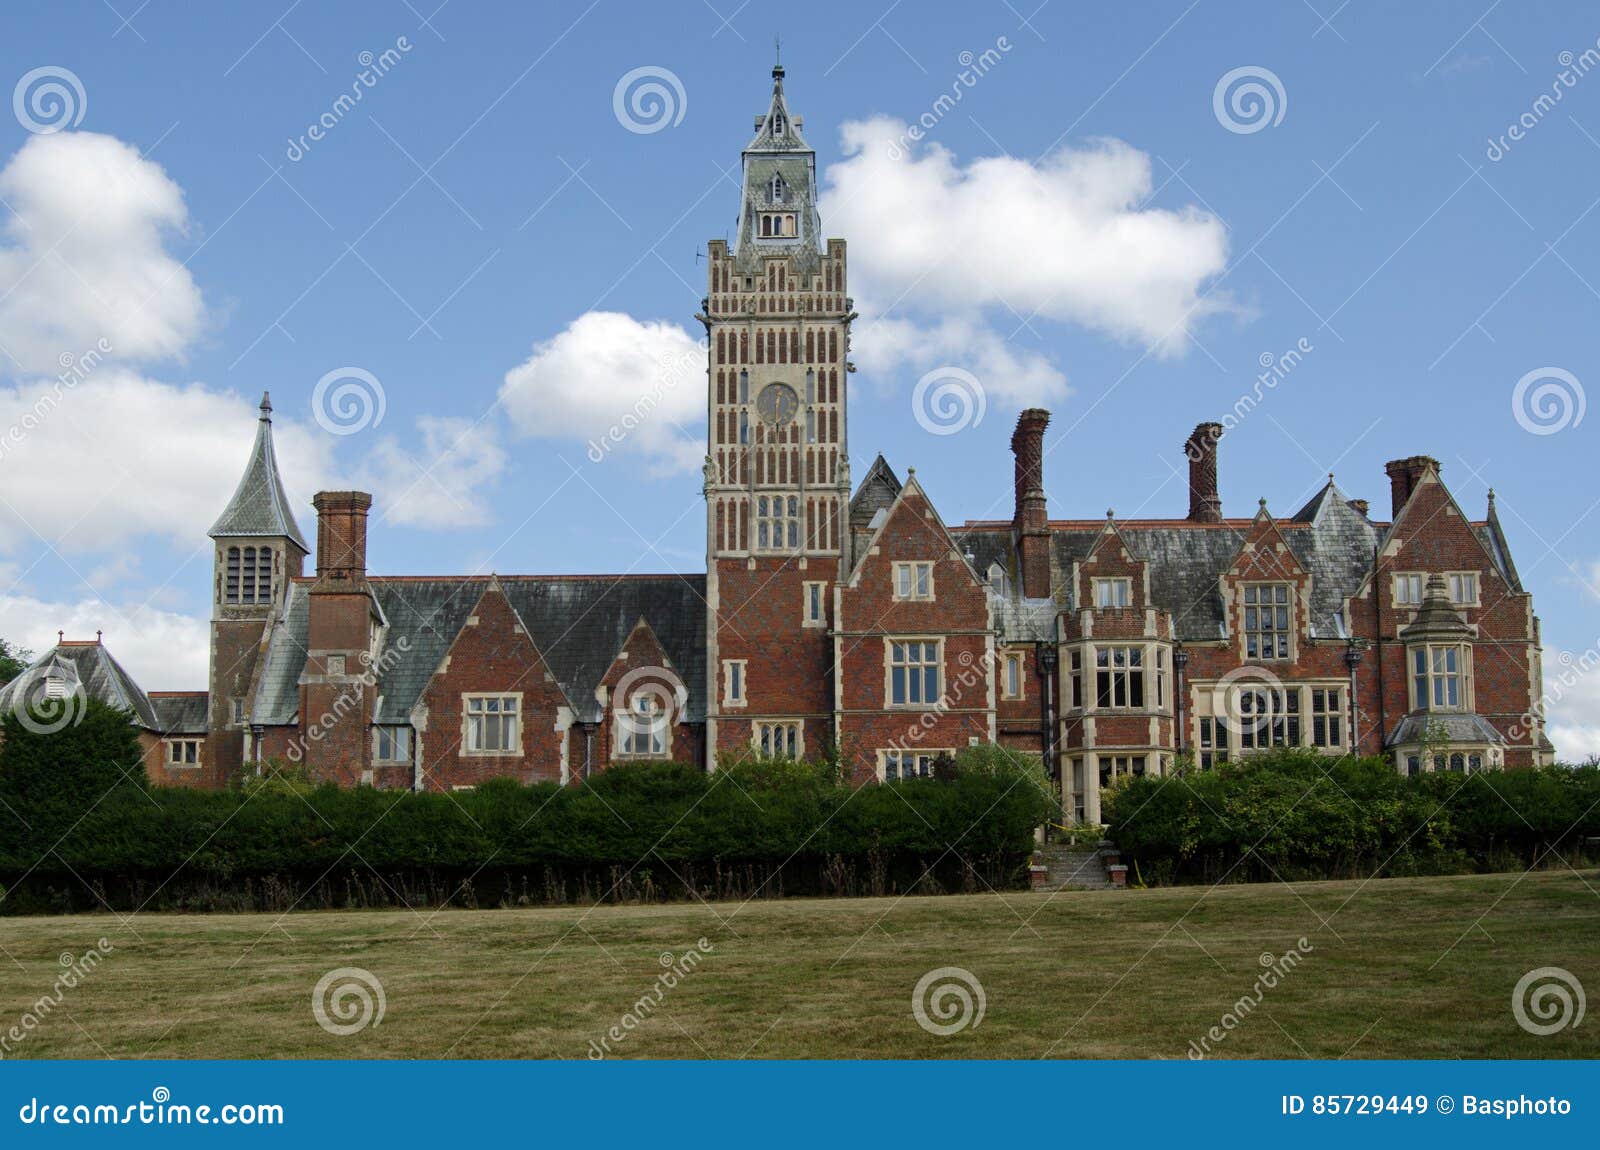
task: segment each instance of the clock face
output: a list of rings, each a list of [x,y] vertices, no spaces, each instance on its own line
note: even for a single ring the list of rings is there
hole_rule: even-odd
[[[781,427],[793,420],[798,410],[799,403],[795,390],[783,383],[772,383],[765,387],[760,393],[757,399],[757,410],[761,420],[774,427]]]

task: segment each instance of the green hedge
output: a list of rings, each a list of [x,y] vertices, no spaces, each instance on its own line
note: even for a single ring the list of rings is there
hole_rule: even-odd
[[[60,767],[78,741],[102,754],[107,722],[92,712],[80,726],[41,738],[8,723],[0,762],[0,885],[8,888],[0,912],[94,908],[232,909],[457,903],[479,905],[684,897],[746,897],[804,893],[873,894],[1021,886],[1035,828],[1051,811],[1039,767],[997,748],[969,748],[943,777],[851,788],[827,765],[760,762],[736,764],[712,773],[677,764],[620,764],[578,785],[522,785],[505,779],[451,794],[303,787],[281,782],[216,792],[149,786],[133,775],[94,770],[94,783],[64,801],[59,787],[40,787],[37,767]]]
[[[1277,751],[1206,771],[1183,769],[1172,778],[1138,777],[1117,786],[1102,801],[1111,839],[1135,862],[1144,881],[1246,881],[1515,869],[1593,853],[1600,831],[1600,769],[1557,767],[1464,774],[1432,773],[1406,778],[1384,758],[1337,759],[1306,751]]]

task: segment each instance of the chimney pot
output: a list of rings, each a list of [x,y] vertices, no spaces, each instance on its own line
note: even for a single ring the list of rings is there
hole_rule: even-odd
[[[318,516],[316,568],[319,584],[331,581],[353,583],[364,581],[366,574],[367,518],[372,501],[371,494],[357,491],[317,492],[312,501]]]
[[[1015,482],[1014,531],[1017,535],[1023,592],[1027,598],[1044,598],[1050,595],[1049,536],[1047,501],[1042,481],[1043,438],[1050,419],[1049,411],[1032,407],[1021,413],[1011,441],[1015,462]]]
[[[1223,425],[1215,422],[1205,422],[1197,425],[1186,441],[1184,450],[1189,462],[1189,487],[1190,501],[1188,518],[1193,522],[1218,523],[1222,521],[1222,508],[1218,487],[1218,443],[1224,433]]]
[[[1400,511],[1425,475],[1430,469],[1436,473],[1441,469],[1439,461],[1427,455],[1417,455],[1403,459],[1390,461],[1384,466],[1391,482],[1391,502],[1392,518],[1398,518]]]

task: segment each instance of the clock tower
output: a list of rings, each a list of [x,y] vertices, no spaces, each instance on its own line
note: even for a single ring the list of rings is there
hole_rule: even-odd
[[[845,241],[822,239],[817,206],[816,157],[801,135],[803,121],[787,110],[782,65],[774,67],[770,108],[755,119],[755,135],[742,152],[742,199],[732,248],[722,239],[708,243],[708,291],[700,318],[708,338],[708,445],[704,489],[707,502],[708,757],[754,748],[757,753],[803,757],[819,752],[833,724],[832,623],[834,585],[842,575],[850,484],[846,444],[846,391],[851,303],[847,295]]]

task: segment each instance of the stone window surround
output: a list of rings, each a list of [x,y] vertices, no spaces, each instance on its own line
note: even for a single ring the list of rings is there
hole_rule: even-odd
[[[523,758],[523,725],[524,713],[522,692],[471,691],[461,693],[461,717],[462,727],[459,754],[465,758]],[[502,750],[471,749],[469,735],[473,713],[469,711],[471,700],[515,700],[517,705],[514,725],[514,749]]]
[[[174,769],[197,769],[203,765],[203,751],[204,739],[199,737],[180,737],[163,738],[164,753],[163,762],[166,767]],[[192,745],[194,753],[193,759],[186,758],[186,749]],[[185,749],[176,759],[173,754],[181,748]]]
[[[827,591],[829,584],[825,581],[803,581],[802,586],[802,613],[801,622],[803,627],[812,628],[825,628],[827,624]],[[813,614],[813,602],[818,610]]]
[[[1422,642],[1407,645],[1405,649],[1406,684],[1410,710],[1415,713],[1429,712],[1454,714],[1475,712],[1474,670],[1473,644],[1469,642],[1452,642],[1440,643]],[[1432,704],[1433,685],[1435,677],[1444,673],[1434,671],[1434,651],[1454,650],[1458,653],[1456,677],[1459,683],[1457,705],[1444,704],[1436,706]],[[1419,651],[1424,652],[1429,697],[1425,700],[1418,698],[1415,659]]]
[[[892,599],[897,602],[936,602],[935,575],[936,562],[932,560],[906,560],[893,562],[891,574]],[[918,584],[922,581],[919,577],[922,568],[926,569],[926,593],[919,593]],[[904,572],[907,577],[906,585],[908,589],[904,594],[901,590],[901,576]]]
[[[883,696],[885,709],[896,711],[937,711],[944,697],[945,681],[944,669],[945,655],[945,641],[943,636],[913,635],[883,636],[884,652],[883,663],[884,667]],[[921,670],[931,666],[936,670],[934,699],[917,702],[893,703],[893,672],[897,664],[893,663],[893,648],[895,644],[909,645],[914,643],[935,645],[934,663],[903,663],[898,665],[907,670],[908,699],[911,668]]]
[[[1347,752],[1350,748],[1350,696],[1348,679],[1319,678],[1283,681],[1277,687],[1265,682],[1240,684],[1241,688],[1258,688],[1264,690],[1296,691],[1299,695],[1300,739],[1296,746],[1328,752]],[[1214,680],[1191,680],[1186,685],[1190,692],[1189,704],[1186,709],[1186,724],[1188,728],[1188,745],[1198,753],[1201,749],[1201,720],[1223,718],[1215,713]],[[1340,706],[1337,713],[1340,720],[1340,741],[1336,744],[1320,746],[1314,742],[1314,713],[1311,709],[1313,690],[1336,690],[1340,692]],[[1225,757],[1217,761],[1236,761],[1242,757],[1273,748],[1242,746],[1237,725],[1222,722],[1213,724],[1213,746],[1204,750]]]
[[[722,663],[722,706],[728,707],[745,708],[748,704],[748,659],[724,659]],[[733,693],[734,679],[734,668],[738,669],[737,677],[739,690],[737,694]]]
[[[801,718],[776,718],[752,722],[751,741],[752,748],[757,754],[761,753],[763,727],[769,730],[781,728],[795,727],[795,748],[793,758],[797,761],[803,760],[805,752],[805,720]]]

